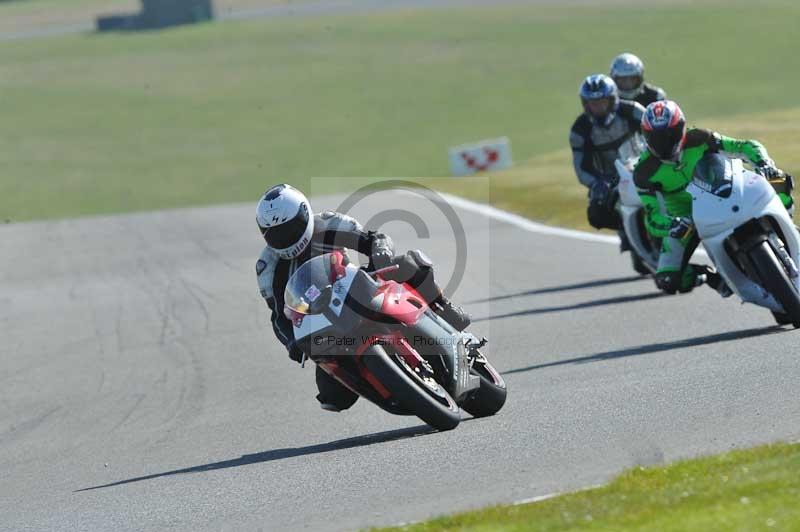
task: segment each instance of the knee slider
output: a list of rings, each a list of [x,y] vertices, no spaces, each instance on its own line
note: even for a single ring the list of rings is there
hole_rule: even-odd
[[[605,229],[603,228],[615,229],[619,227],[620,223],[618,214],[611,208],[602,204],[591,202],[587,210],[587,217],[591,226],[597,229]]]
[[[604,228],[604,224],[605,218],[600,208],[596,204],[592,203],[587,209],[587,218],[590,225],[596,229],[600,229]]]

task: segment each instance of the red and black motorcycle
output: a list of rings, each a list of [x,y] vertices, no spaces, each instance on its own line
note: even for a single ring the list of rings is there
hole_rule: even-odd
[[[337,251],[316,257],[303,264],[291,277],[285,291],[285,315],[293,322],[295,339],[309,358],[349,389],[393,414],[416,416],[439,430],[451,430],[460,423],[459,407],[475,417],[491,416],[505,404],[507,390],[504,380],[480,351],[487,342],[467,332],[459,332],[433,311],[415,289],[406,283],[399,283],[383,277],[397,266],[371,272],[367,272],[350,263],[345,253]]]

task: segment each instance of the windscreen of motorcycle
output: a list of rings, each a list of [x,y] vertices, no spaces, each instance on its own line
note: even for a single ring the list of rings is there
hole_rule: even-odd
[[[707,153],[698,162],[695,168],[693,178],[695,185],[704,190],[722,198],[728,198],[731,194],[733,186],[733,171],[732,162],[727,158],[721,155],[712,153]]]
[[[332,273],[330,254],[325,254],[309,260],[299,267],[291,277],[285,289],[284,296],[285,306],[295,312],[304,315],[317,314],[321,312],[320,299],[331,285]]]
[[[633,133],[627,140],[620,145],[617,151],[618,157],[631,171],[646,148],[646,144],[642,136],[638,133]]]

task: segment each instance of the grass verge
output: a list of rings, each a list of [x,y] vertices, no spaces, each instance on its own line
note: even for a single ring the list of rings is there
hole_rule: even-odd
[[[775,444],[747,450],[739,450],[715,456],[683,461],[662,467],[638,468],[625,472],[604,487],[567,494],[540,502],[513,506],[497,506],[402,527],[381,529],[381,532],[398,531],[422,532],[445,531],[544,531],[611,530],[620,532],[637,531],[717,531],[800,530],[800,445]]]
[[[447,147],[476,139],[507,135],[512,139],[515,159],[526,163],[492,179],[492,202],[537,219],[574,226],[582,225],[584,192],[576,185],[566,149],[568,129],[578,112],[577,85],[587,73],[605,70],[612,55],[632,47],[647,61],[648,77],[679,99],[692,122],[714,125],[714,119],[739,125],[736,115],[745,112],[775,118],[797,104],[793,89],[800,81],[800,70],[794,68],[794,39],[800,4],[771,0],[768,6],[744,2],[660,2],[656,5],[616,2],[570,5],[510,5],[382,12],[348,16],[304,17],[202,25],[133,35],[86,35],[7,42],[0,49],[3,109],[0,124],[0,220],[14,221],[254,200],[269,184],[289,181],[303,188],[315,176],[445,176]],[[798,129],[786,120],[783,147],[763,138],[778,162],[799,152]],[[321,193],[341,190],[341,180],[330,178]],[[760,38],[745,39],[742,31]]]
[[[494,173],[489,176],[489,202],[494,206],[554,225],[591,230],[586,220],[587,193],[586,188],[579,184],[572,169],[570,149],[564,149],[529,159],[508,170]],[[713,129],[732,137],[758,139],[767,147],[771,155],[781,167],[800,178],[800,171],[800,108],[759,113],[749,113],[726,118],[712,118],[694,121],[693,126]],[[457,178],[435,180],[435,186],[440,190],[483,202],[488,201],[484,191],[461,186]]]

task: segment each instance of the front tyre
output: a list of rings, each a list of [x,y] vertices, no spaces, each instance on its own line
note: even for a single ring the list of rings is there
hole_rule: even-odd
[[[788,275],[785,268],[776,256],[769,242],[765,241],[750,251],[749,256],[758,273],[762,286],[782,305],[784,313],[774,313],[777,322],[791,323],[796,328],[800,328],[800,296]]]
[[[792,320],[787,314],[779,312],[771,311],[775,321],[778,325],[789,325],[793,324]]]
[[[387,353],[383,346],[373,345],[364,352],[362,360],[364,365],[381,383],[401,406],[438,430],[443,431],[454,429],[460,422],[460,416],[459,407],[448,393],[435,381],[421,378],[397,355]]]
[[[507,396],[507,387],[501,376],[481,354],[471,367],[471,373],[480,378],[480,386],[477,390],[471,391],[461,405],[462,409],[476,418],[494,415],[503,407]]]

